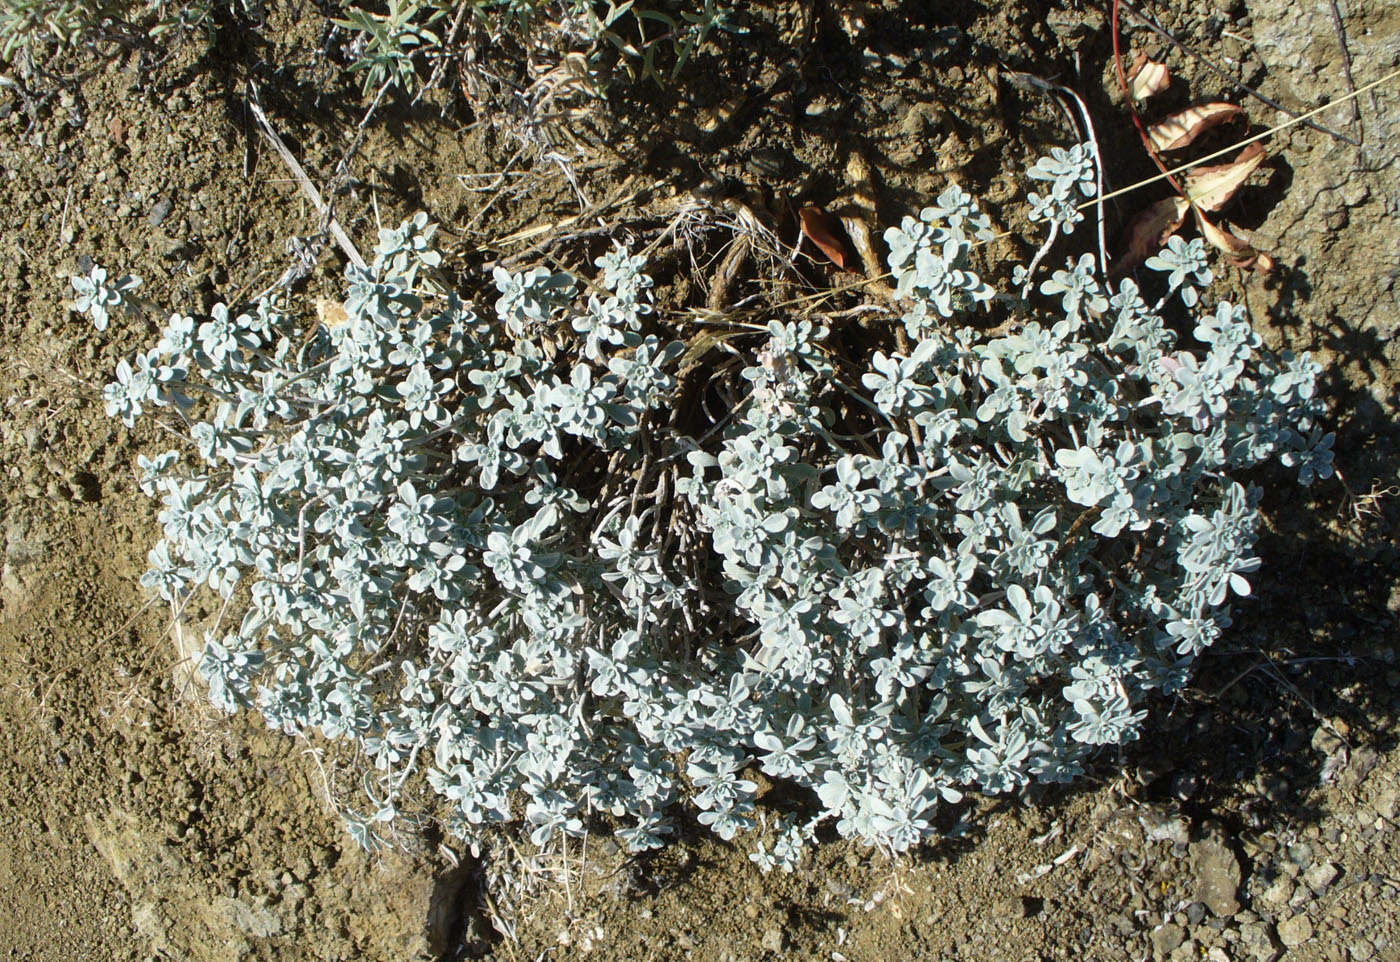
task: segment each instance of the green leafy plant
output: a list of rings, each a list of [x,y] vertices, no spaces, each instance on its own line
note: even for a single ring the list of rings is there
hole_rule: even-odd
[[[53,45],[71,49],[98,44],[106,40],[119,39],[131,44],[143,42],[147,38],[158,39],[187,34],[206,26],[219,3],[231,10],[249,14],[253,0],[196,0],[190,3],[171,0],[5,0],[0,6],[0,57],[10,61],[22,50],[31,51],[35,45]]]
[[[358,31],[360,35],[353,47],[353,60],[350,70],[364,73],[363,87],[366,94],[390,82],[409,93],[416,89],[417,78],[413,55],[439,45],[441,41],[428,27],[446,15],[446,8],[431,8],[421,22],[414,22],[429,5],[413,0],[390,0],[387,13],[379,16],[353,7],[346,12],[346,19],[332,21],[338,26]]]
[[[7,0],[0,8],[0,55],[9,61],[20,48],[41,39],[67,46],[74,46],[90,38],[105,21],[125,17],[133,5],[129,0]]]

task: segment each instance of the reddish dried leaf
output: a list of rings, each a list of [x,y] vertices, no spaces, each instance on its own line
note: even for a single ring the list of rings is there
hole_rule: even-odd
[[[1258,251],[1250,244],[1222,226],[1215,225],[1202,215],[1198,214],[1197,221],[1206,240],[1222,252],[1236,266],[1244,269],[1253,268],[1263,273],[1267,273],[1273,269],[1273,260],[1266,254]]]
[[[1187,201],[1179,196],[1171,196],[1157,202],[1137,216],[1127,229],[1125,249],[1117,264],[1117,270],[1125,272],[1161,250],[1170,236],[1180,227],[1189,209]]]
[[[1148,134],[1154,148],[1159,151],[1175,150],[1190,145],[1202,132],[1227,120],[1243,114],[1243,109],[1237,105],[1221,102],[1215,102],[1192,107],[1172,115],[1165,120],[1149,127]]]
[[[843,270],[850,270],[850,256],[845,246],[836,236],[835,231],[839,229],[838,221],[818,207],[809,204],[799,210],[802,233],[811,239],[822,252],[835,264]]]
[[[1165,64],[1147,59],[1146,53],[1138,52],[1128,72],[1131,98],[1139,102],[1167,88],[1170,83],[1170,74]]]
[[[1186,175],[1183,182],[1184,188],[1196,206],[1205,211],[1218,211],[1229,201],[1248,177],[1263,161],[1265,154],[1264,148],[1257,142],[1247,146],[1233,162],[1216,166],[1197,168]]]

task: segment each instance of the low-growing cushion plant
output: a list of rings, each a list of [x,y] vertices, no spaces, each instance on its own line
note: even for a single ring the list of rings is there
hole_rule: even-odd
[[[433,817],[474,848],[497,826],[525,830],[539,846],[607,824],[632,851],[664,845],[683,806],[725,840],[756,826],[756,771],[809,792],[811,818],[781,812],[777,832],[752,854],[760,866],[792,868],[821,823],[896,853],[937,835],[935,811],[969,792],[998,793],[1075,778],[1093,753],[1137,737],[1151,692],[1181,689],[1197,657],[1228,625],[1231,599],[1249,593],[1259,496],[1237,474],[1272,457],[1299,468],[1304,482],[1331,474],[1331,436],[1320,433],[1313,361],[1265,349],[1241,308],[1200,298],[1209,276],[1200,244],[1175,243],[1151,265],[1169,275],[1157,300],[1126,278],[1109,285],[1091,253],[1073,257],[1043,280],[1015,271],[1016,295],[1000,294],[970,266],[971,249],[992,235],[974,200],[955,186],[885,235],[900,307],[861,321],[778,316],[727,330],[723,345],[656,309],[645,259],[615,244],[589,279],[544,269],[493,272],[491,293],[468,300],[448,289],[426,217],[381,232],[370,271],[349,270],[343,303],[315,323],[277,300],[171,316],[159,344],[122,364],[104,394],[107,413],[128,423],[152,413],[183,437],[178,448],[140,460],[140,487],[157,500],[162,531],[143,583],[179,608],[199,594],[218,601],[197,667],[218,709],[252,708],[286,734],[314,732],[357,751],[365,794],[345,811],[353,835],[374,846],[403,820]],[[1042,161],[1032,213],[1072,239],[1079,195],[1092,193],[1093,151],[1083,147]],[[137,281],[98,270],[73,282],[101,327]]]

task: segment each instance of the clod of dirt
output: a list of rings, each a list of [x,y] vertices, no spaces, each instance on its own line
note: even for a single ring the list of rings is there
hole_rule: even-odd
[[[169,841],[157,824],[146,824],[131,813],[114,809],[105,819],[88,814],[85,827],[92,844],[105,857],[130,898],[133,928],[147,941],[153,954],[199,962],[237,962],[249,956],[265,956],[271,940],[292,935],[306,922],[298,908],[308,894],[317,904],[329,905],[331,892],[339,893],[351,910],[337,922],[351,957],[410,960],[442,957],[457,934],[461,915],[460,897],[467,874],[463,869],[437,881],[414,859],[392,855],[372,857],[353,849],[322,874],[314,874],[309,865],[299,870],[311,883],[287,885],[282,895],[230,896],[218,878],[211,878]]]
[[[1215,916],[1224,918],[1235,915],[1241,908],[1237,895],[1241,879],[1241,867],[1234,853],[1222,842],[1215,840],[1204,840],[1193,843],[1190,847],[1192,864],[1195,877],[1195,898],[1206,905]]]
[[[1294,948],[1310,940],[1313,936],[1313,925],[1306,914],[1300,913],[1279,924],[1278,929],[1278,937],[1287,948]]]
[[[195,868],[181,857],[176,848],[142,827],[133,815],[115,810],[105,821],[88,815],[87,829],[90,840],[112,866],[113,873],[131,896],[133,927],[148,940],[154,953],[187,958],[195,962],[235,962],[252,951],[252,940],[278,935],[283,929],[283,920],[268,908],[209,892]]]
[[[1185,940],[1185,929],[1181,926],[1174,923],[1166,923],[1157,927],[1151,934],[1151,941],[1153,952],[1155,958],[1165,958],[1171,955]]]

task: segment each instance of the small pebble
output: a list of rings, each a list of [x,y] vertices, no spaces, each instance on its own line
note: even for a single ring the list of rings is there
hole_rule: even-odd
[[[171,212],[174,206],[173,201],[169,198],[161,198],[152,208],[148,216],[148,222],[151,227],[160,227]]]
[[[1298,914],[1279,924],[1277,930],[1279,938],[1287,948],[1293,948],[1306,942],[1313,937],[1313,926],[1306,914]]]
[[[765,929],[761,939],[761,947],[766,950],[775,953],[779,953],[783,951],[785,944],[785,939],[781,928],[775,926],[771,926]]]
[[[1319,862],[1303,873],[1303,881],[1319,896],[1326,892],[1339,875],[1339,868],[1332,862]]]
[[[1154,957],[1162,958],[1170,956],[1185,940],[1185,931],[1182,926],[1172,923],[1167,923],[1157,927],[1150,935]]]

